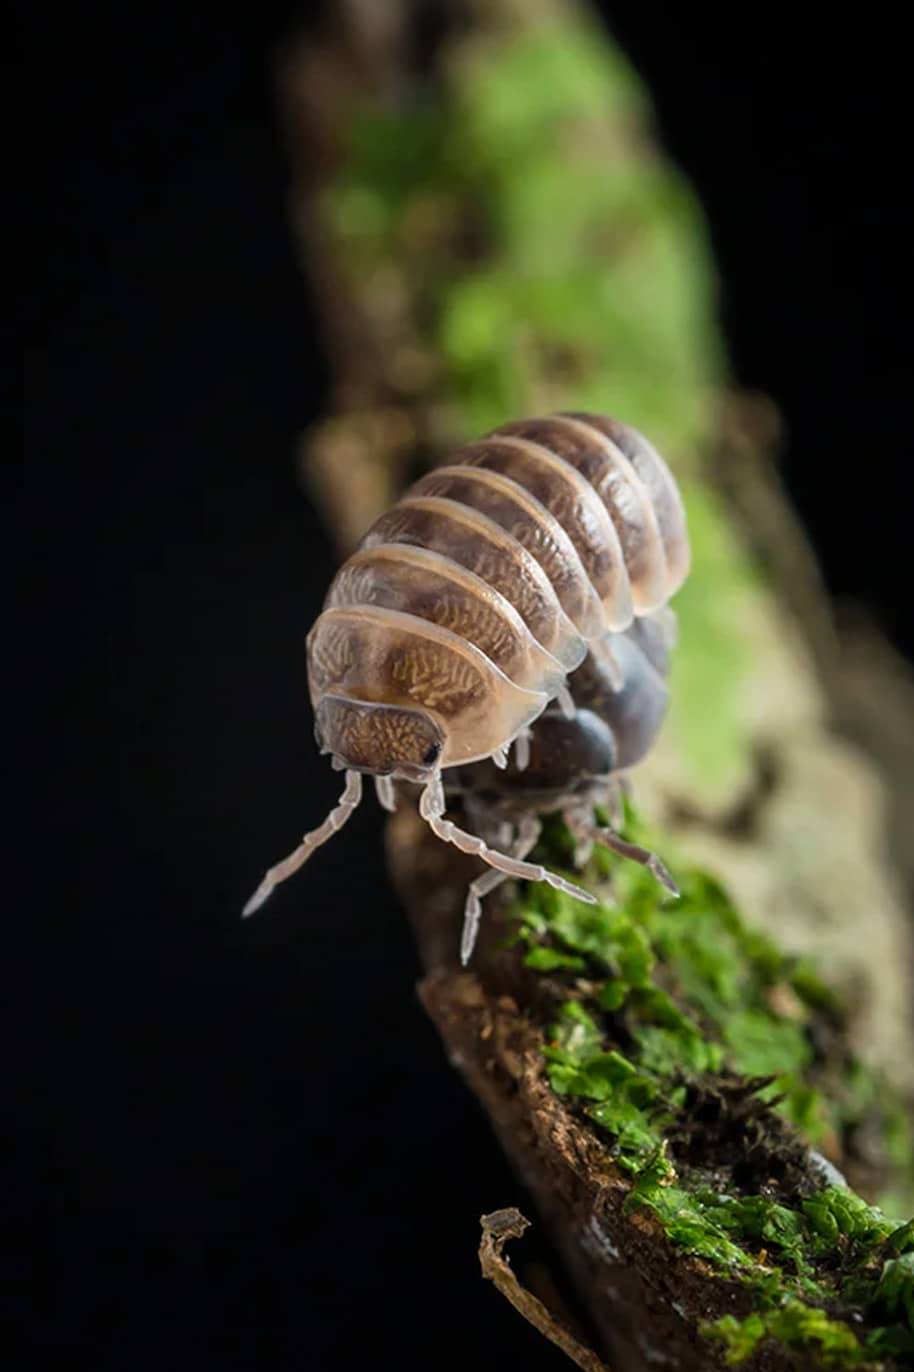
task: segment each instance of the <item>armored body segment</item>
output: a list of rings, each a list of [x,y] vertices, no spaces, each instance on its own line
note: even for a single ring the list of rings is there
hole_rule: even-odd
[[[515,481],[494,471],[467,465],[450,465],[431,472],[410,489],[409,495],[443,496],[463,503],[485,514],[521,544],[539,563],[548,577],[565,612],[586,640],[598,637],[607,631],[602,606],[572,541],[554,515],[534,496]],[[464,455],[473,451],[471,447],[463,450]]]
[[[626,455],[604,434],[570,416],[552,416],[511,422],[496,429],[493,436],[503,435],[522,437],[546,447],[574,467],[592,486],[606,507],[619,538],[630,582],[635,613],[643,614],[654,610],[666,601],[668,574],[664,549],[650,493]]]
[[[577,707],[591,710],[611,728],[616,744],[616,769],[623,770],[632,767],[648,753],[659,731],[668,706],[668,690],[664,676],[652,662],[639,632],[630,630],[624,634],[611,636],[610,647],[622,683],[611,684],[602,668],[593,656],[589,656],[571,678],[569,684]]]
[[[653,615],[636,619],[625,636],[638,647],[640,651],[661,678],[667,678],[671,651],[675,643],[678,630],[676,615],[668,606]]]
[[[599,433],[606,435],[627,457],[650,493],[664,547],[668,571],[666,598],[672,596],[686,578],[691,562],[684,509],[677,485],[668,467],[652,444],[635,429],[609,417],[571,412],[568,417],[580,421]]]
[[[579,664],[587,653],[586,643],[562,609],[551,583],[536,559],[525,548],[488,517],[459,502],[444,498],[422,496],[405,498],[377,520],[362,542],[362,548],[371,548],[383,543],[403,543],[430,549],[460,564],[493,587],[515,607],[537,642],[569,671]]]
[[[516,685],[554,696],[566,676],[562,665],[542,648],[510,602],[486,582],[453,561],[427,549],[403,544],[383,544],[359,551],[344,564],[331,586],[324,608],[370,606],[404,612],[446,628],[475,646]]]
[[[542,712],[548,696],[516,686],[478,649],[457,634],[416,616],[389,609],[361,607],[327,609],[318,619],[308,639],[309,682],[315,707],[327,695],[383,705],[423,709],[442,725],[445,746],[436,762],[445,767],[493,754]]]
[[[631,588],[618,535],[607,510],[592,486],[573,466],[547,448],[523,438],[492,437],[458,451],[455,456],[460,463],[476,465],[502,473],[524,487],[551,511],[568,535],[603,606],[607,630],[623,630],[632,620]]]

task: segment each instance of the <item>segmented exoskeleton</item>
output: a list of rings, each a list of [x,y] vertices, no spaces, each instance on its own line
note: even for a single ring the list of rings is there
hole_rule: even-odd
[[[308,639],[308,672],[318,746],[347,777],[342,798],[326,820],[266,876],[244,911],[248,915],[346,821],[361,798],[361,774],[373,775],[382,805],[394,808],[396,779],[421,784],[419,812],[440,838],[481,857],[493,870],[471,883],[461,952],[465,962],[472,951],[482,896],[508,875],[548,883],[588,902],[594,897],[564,878],[526,860],[538,834],[537,812],[559,808],[583,845],[599,841],[649,865],[666,885],[673,885],[655,857],[594,824],[593,805],[611,800],[617,779],[650,749],[666,707],[665,674],[673,617],[666,604],[688,572],[689,548],[680,494],[666,464],[642,434],[615,420],[581,413],[512,422],[458,451],[412,486],[372,527],[338,573]],[[472,835],[446,818],[446,795],[460,794],[465,812],[483,833]]]

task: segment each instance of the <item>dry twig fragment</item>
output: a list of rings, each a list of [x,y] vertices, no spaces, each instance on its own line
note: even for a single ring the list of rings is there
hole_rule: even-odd
[[[480,1217],[482,1232],[479,1250],[480,1264],[484,1278],[492,1281],[501,1293],[529,1323],[554,1344],[584,1372],[610,1372],[609,1368],[590,1350],[576,1340],[550,1313],[542,1303],[521,1285],[503,1252],[504,1246],[509,1239],[521,1237],[530,1223],[515,1207],[508,1207]]]

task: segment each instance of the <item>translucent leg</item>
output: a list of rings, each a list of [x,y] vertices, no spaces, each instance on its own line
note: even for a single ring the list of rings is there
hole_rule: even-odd
[[[467,965],[475,945],[482,911],[481,899],[509,879],[508,874],[501,870],[491,869],[477,878],[470,884],[466,900],[460,952],[461,964]],[[523,860],[536,844],[542,828],[540,821],[534,816],[523,816],[520,822],[518,833],[511,856]]]
[[[383,809],[390,813],[396,812],[396,794],[393,779],[389,776],[374,776],[374,782],[377,798]]]
[[[585,867],[591,858],[595,844],[594,839],[589,838],[576,838],[574,853],[574,866],[579,869]]]
[[[460,851],[481,857],[488,865],[510,876],[533,882],[544,881],[555,889],[565,892],[586,903],[595,903],[596,898],[588,892],[541,866],[518,859],[490,848],[482,838],[469,834],[444,818],[445,803],[440,775],[428,783],[420,798],[419,812],[439,838],[457,847]]]
[[[286,858],[268,870],[263,880],[242,911],[243,918],[251,915],[263,905],[275,887],[299,870],[315,850],[329,839],[344,825],[360,802],[362,794],[362,777],[357,771],[347,771],[345,788],[338,804],[319,827],[304,836],[300,845]]]
[[[563,715],[567,719],[574,719],[576,712],[576,707],[572,696],[567,686],[563,685],[556,694],[555,699],[561,710]]]
[[[529,728],[524,728],[514,741],[515,751],[515,763],[518,771],[524,771],[529,764],[530,758],[530,746],[531,732]]]
[[[510,847],[514,839],[514,826],[510,821],[504,820],[498,826],[498,831],[494,841],[500,848]]]
[[[624,822],[624,813],[623,794],[626,783],[625,778],[617,778],[612,780],[607,784],[605,794],[596,802],[604,805],[609,813],[610,827],[614,830]]]
[[[678,897],[679,891],[667,869],[657,855],[644,848],[626,841],[611,828],[597,825],[589,814],[568,810],[562,814],[567,826],[576,839],[598,843],[626,858],[645,866],[671,894]]]
[[[508,764],[507,750],[506,746],[495,750],[492,754],[492,759],[496,767],[502,770],[506,769]]]

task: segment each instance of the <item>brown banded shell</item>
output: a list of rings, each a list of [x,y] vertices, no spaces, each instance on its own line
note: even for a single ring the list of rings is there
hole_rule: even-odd
[[[531,554],[549,578],[560,605],[584,639],[604,632],[604,617],[601,603],[574,544],[555,515],[520,483],[496,472],[469,465],[450,465],[430,473],[412,488],[415,493],[442,497],[470,504],[493,520]],[[467,449],[458,456],[464,457],[472,451]]]
[[[317,707],[326,693],[381,704],[423,709],[447,724],[446,743],[439,765],[447,766],[490,754],[541,713],[549,698],[546,693],[517,686],[476,646],[458,633],[415,615],[383,607],[363,606],[348,608],[330,608],[321,614],[308,640],[312,703]]]
[[[561,689],[565,678],[594,648],[660,609],[687,573],[688,547],[680,495],[666,464],[641,434],[616,420],[582,413],[514,421],[458,451],[442,466],[421,478],[370,528],[358,550],[340,569],[309,640],[309,677],[315,707],[324,696],[427,711],[446,740],[440,762],[444,766],[488,755],[509,744]]]
[[[671,597],[684,581],[689,572],[690,554],[685,515],[679,490],[668,467],[652,444],[638,431],[613,418],[584,414],[570,414],[567,418],[577,420],[607,437],[627,458],[648,491],[659,529],[667,564],[667,578],[665,599]]]
[[[665,603],[669,593],[667,560],[650,491],[622,450],[593,424],[588,425],[571,416],[556,416],[550,418],[519,421],[502,426],[497,432],[527,438],[549,448],[571,465],[590,483],[605,506],[618,535],[629,580],[634,613],[643,614]]]
[[[452,560],[426,548],[401,544],[383,544],[358,551],[347,561],[332,585],[324,608],[372,606],[408,613],[447,629],[477,647],[502,673],[521,687],[555,693],[566,675],[561,663],[539,644],[514,606],[496,588]]]
[[[563,610],[551,581],[539,561],[517,540],[503,530],[491,517],[467,504],[447,498],[413,495],[413,490],[380,518],[361,542],[363,549],[403,543],[430,549],[460,565],[500,592],[516,609],[533,637],[568,670],[582,661],[587,651],[586,642]]]

